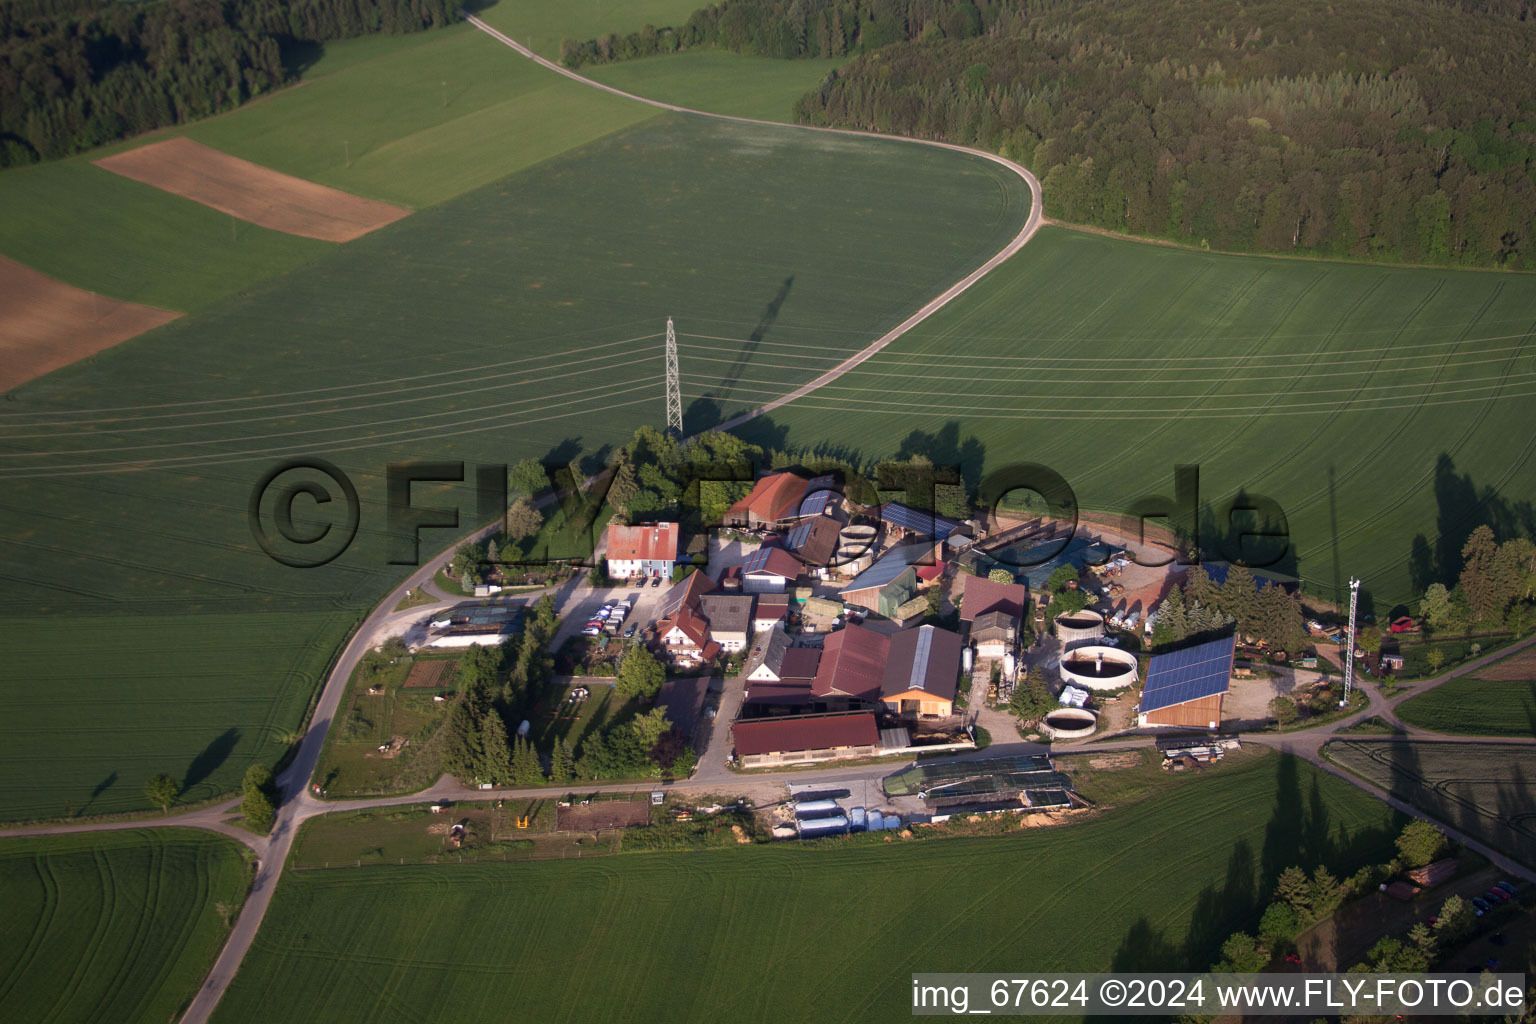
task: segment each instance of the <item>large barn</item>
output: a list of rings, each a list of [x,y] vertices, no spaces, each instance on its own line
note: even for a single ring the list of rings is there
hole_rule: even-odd
[[[1150,658],[1139,708],[1138,721],[1139,726],[1167,726],[1207,729],[1217,729],[1221,720],[1222,699],[1229,687],[1235,652],[1235,637],[1229,636]]]

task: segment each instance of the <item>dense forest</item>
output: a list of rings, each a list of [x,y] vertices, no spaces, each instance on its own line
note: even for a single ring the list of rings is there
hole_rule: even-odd
[[[566,44],[564,61],[571,66],[699,47],[786,58],[848,55],[852,59],[797,105],[802,122],[890,132],[979,146],[1021,161],[1043,180],[1047,215],[1064,221],[1224,250],[1307,253],[1368,259],[1536,269],[1536,0],[1284,0],[1202,0],[1174,5],[1138,0],[732,0],[694,13],[683,27]]]
[[[283,57],[293,46],[378,32],[406,32],[450,23],[459,4],[447,0],[181,0],[129,3],[112,0],[3,0],[0,11],[0,167],[58,157],[158,127],[185,122],[225,110],[284,83],[291,76]]]

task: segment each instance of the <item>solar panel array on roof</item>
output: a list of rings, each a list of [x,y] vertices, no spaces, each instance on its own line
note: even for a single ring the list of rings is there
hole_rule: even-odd
[[[1140,704],[1140,712],[1145,713],[1225,692],[1228,688],[1235,646],[1235,635],[1153,657],[1149,663],[1146,680]]]
[[[914,542],[893,547],[878,559],[873,565],[843,587],[843,591],[857,591],[886,585],[897,579],[919,558],[928,552],[930,546],[924,542]]]
[[[802,517],[818,516],[826,513],[826,511],[840,500],[841,496],[838,492],[826,488],[832,482],[830,477],[812,480],[806,495],[799,505],[798,514]]]
[[[882,521],[894,526],[921,534],[926,537],[930,536],[936,540],[943,540],[957,529],[959,524],[925,511],[917,510],[898,502],[890,502],[881,506],[880,514]]]
[[[805,545],[809,538],[814,524],[807,522],[799,525],[792,529],[787,536],[785,544],[788,549],[795,550]]]
[[[750,555],[742,565],[741,570],[744,573],[760,570],[766,565],[769,555],[770,547],[761,547]]]

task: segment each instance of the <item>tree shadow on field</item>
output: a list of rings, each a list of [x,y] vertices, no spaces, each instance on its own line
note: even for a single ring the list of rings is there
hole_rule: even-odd
[[[81,815],[87,813],[92,804],[106,791],[116,784],[119,778],[119,773],[114,770],[93,788],[89,797],[76,814]]]
[[[1437,506],[1437,536],[1432,542],[1421,533],[1413,539],[1409,556],[1410,576],[1414,591],[1421,591],[1437,581],[1451,587],[1456,582],[1462,565],[1461,550],[1471,532],[1481,525],[1489,525],[1501,542],[1517,536],[1536,537],[1536,505],[1529,501],[1509,501],[1492,486],[1477,487],[1469,474],[1458,474],[1451,454],[1442,451],[1436,460],[1433,489]]]
[[[226,762],[240,739],[239,729],[231,727],[214,739],[189,765],[180,787],[183,793],[207,779]]]

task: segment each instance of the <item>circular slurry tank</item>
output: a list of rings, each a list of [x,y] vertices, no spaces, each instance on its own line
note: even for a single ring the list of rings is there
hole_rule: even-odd
[[[1093,735],[1097,727],[1097,716],[1094,712],[1083,709],[1063,708],[1048,713],[1041,723],[1041,729],[1049,737],[1059,740],[1081,739]]]
[[[842,572],[849,575],[857,575],[870,567],[873,562],[873,556],[866,545],[853,545],[839,548],[836,558],[836,567]]]
[[[1066,613],[1055,617],[1056,636],[1064,648],[1070,647],[1102,638],[1104,634],[1104,617],[1097,612],[1088,609],[1084,609],[1076,612]]]
[[[1059,672],[1065,682],[1095,690],[1113,690],[1134,684],[1136,680],[1136,657],[1115,647],[1103,646],[1087,646],[1074,649],[1061,660]]]

